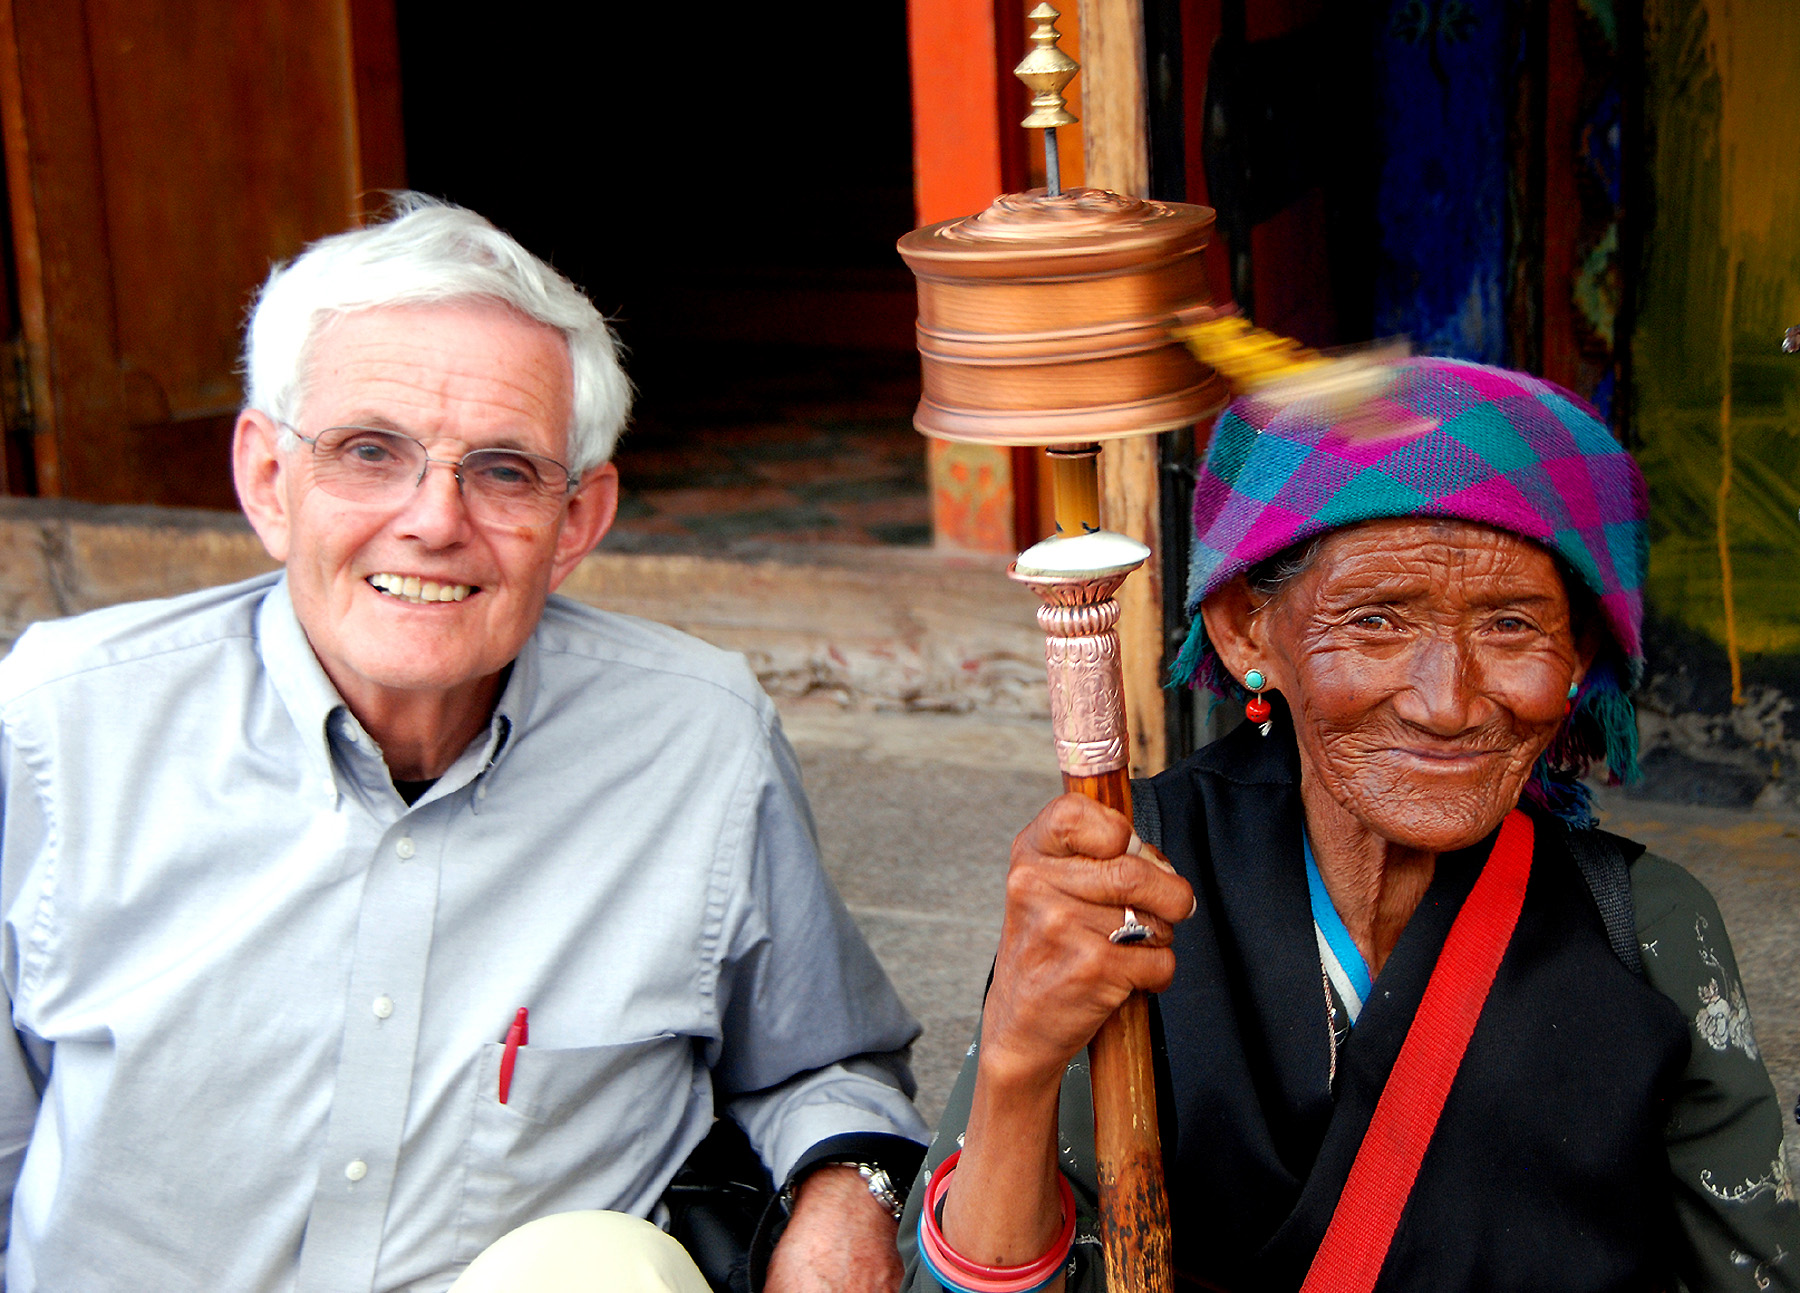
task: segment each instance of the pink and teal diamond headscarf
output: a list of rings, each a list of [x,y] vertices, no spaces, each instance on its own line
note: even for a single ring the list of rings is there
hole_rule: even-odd
[[[1364,408],[1347,424],[1317,404],[1276,404],[1249,396],[1236,400],[1217,422],[1197,481],[1187,607],[1194,626],[1170,674],[1173,682],[1232,691],[1206,638],[1198,608],[1211,593],[1257,564],[1321,533],[1373,518],[1440,517],[1479,522],[1531,539],[1557,555],[1594,596],[1614,646],[1586,677],[1576,710],[1588,712],[1615,778],[1635,775],[1635,728],[1624,692],[1642,673],[1643,588],[1647,563],[1647,493],[1638,467],[1588,405],[1550,381],[1455,359],[1419,358],[1397,363],[1395,380],[1374,409]],[[1578,721],[1565,734],[1579,743]]]

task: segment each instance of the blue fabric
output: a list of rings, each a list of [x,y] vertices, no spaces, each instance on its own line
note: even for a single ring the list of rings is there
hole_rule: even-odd
[[[1422,352],[1500,364],[1506,357],[1507,192],[1509,176],[1508,132],[1510,112],[1507,5],[1501,0],[1390,0],[1375,52],[1377,123],[1383,155],[1377,176],[1378,245],[1375,249],[1375,335],[1410,335]]]
[[[1307,838],[1303,830],[1302,838],[1311,909],[1315,923],[1357,991],[1358,996],[1367,1002],[1372,984],[1372,977],[1367,964],[1335,908],[1325,887]]]

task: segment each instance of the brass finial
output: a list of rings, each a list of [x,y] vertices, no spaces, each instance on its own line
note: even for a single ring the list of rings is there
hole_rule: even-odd
[[[1030,113],[1021,123],[1024,127],[1051,130],[1059,126],[1077,123],[1078,118],[1068,112],[1062,91],[1079,71],[1079,64],[1057,47],[1061,37],[1055,25],[1061,14],[1048,3],[1040,3],[1026,16],[1037,24],[1028,37],[1033,47],[1015,68],[1014,73],[1033,93]]]

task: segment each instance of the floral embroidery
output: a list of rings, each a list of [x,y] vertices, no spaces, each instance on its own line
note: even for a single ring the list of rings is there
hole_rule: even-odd
[[[1780,1154],[1771,1162],[1769,1172],[1760,1178],[1747,1178],[1739,1185],[1724,1187],[1714,1185],[1712,1169],[1704,1169],[1700,1174],[1700,1184],[1706,1191],[1724,1202],[1733,1203],[1749,1202],[1765,1193],[1772,1193],[1776,1202],[1793,1202],[1796,1196],[1794,1183],[1784,1156]]]
[[[1739,979],[1722,966],[1706,937],[1708,922],[1704,917],[1697,917],[1695,928],[1701,962],[1714,970],[1718,976],[1697,988],[1701,1009],[1694,1015],[1694,1026],[1701,1039],[1717,1052],[1737,1047],[1753,1060],[1759,1057],[1746,998]]]
[[[1770,1269],[1784,1261],[1788,1254],[1778,1246],[1775,1256],[1764,1262],[1756,1262],[1753,1256],[1734,1250],[1730,1256],[1733,1264],[1741,1268],[1751,1268],[1751,1275],[1756,1287],[1760,1290],[1769,1288],[1772,1283]]]

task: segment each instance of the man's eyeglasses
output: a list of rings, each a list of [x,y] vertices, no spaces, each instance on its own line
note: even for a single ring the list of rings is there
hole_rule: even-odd
[[[566,496],[580,484],[565,464],[548,457],[508,448],[479,448],[457,459],[432,458],[421,441],[402,432],[364,427],[328,427],[313,438],[287,428],[312,449],[314,483],[332,496],[353,502],[397,505],[421,485],[432,462],[451,468],[471,518],[476,522],[535,526],[547,524],[556,517]]]

